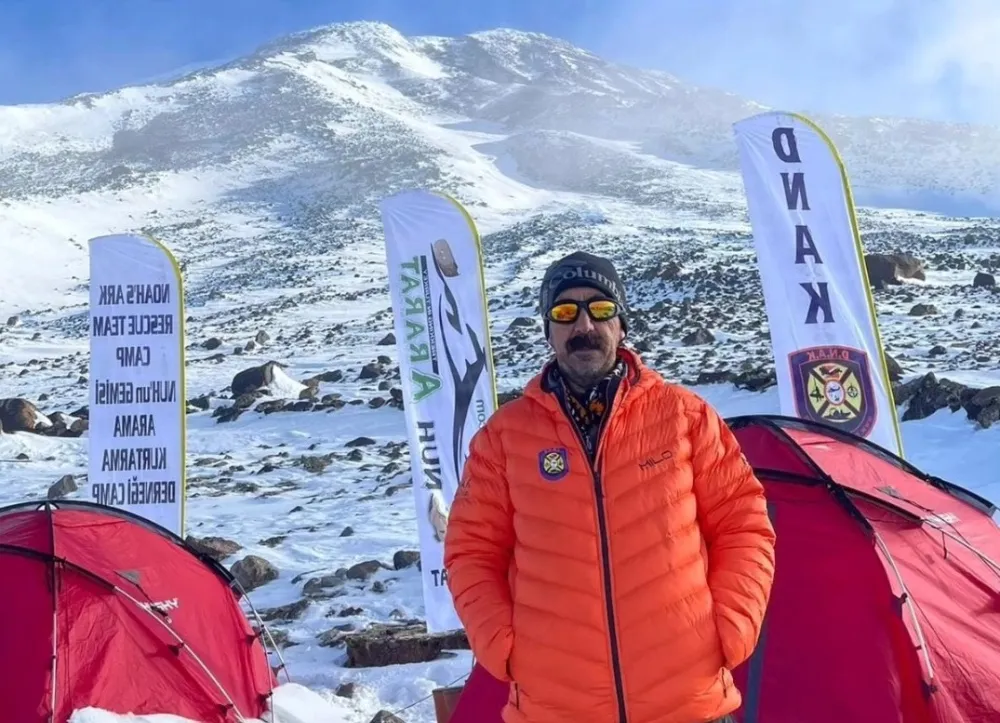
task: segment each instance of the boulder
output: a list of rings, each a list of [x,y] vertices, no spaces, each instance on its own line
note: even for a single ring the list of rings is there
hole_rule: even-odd
[[[343,639],[346,645],[347,667],[380,667],[390,665],[427,662],[435,660],[446,650],[469,650],[469,644],[464,630],[445,633],[429,634],[423,622],[413,622],[406,624],[374,624],[365,630],[345,635]]]
[[[875,289],[882,289],[889,285],[900,285],[902,279],[926,280],[924,262],[911,255],[906,253],[889,254],[871,253],[865,255],[865,262],[870,286]]]
[[[25,399],[19,398],[0,399],[0,427],[5,433],[22,432],[35,432],[42,428],[51,427],[51,421],[39,411],[33,403]]]
[[[274,565],[265,559],[254,555],[249,555],[234,563],[231,569],[233,575],[245,591],[249,592],[279,578],[279,571]]]
[[[231,394],[234,399],[247,394],[251,394],[266,388],[274,382],[274,369],[282,367],[278,362],[269,361],[262,365],[243,370],[235,375],[231,384]]]

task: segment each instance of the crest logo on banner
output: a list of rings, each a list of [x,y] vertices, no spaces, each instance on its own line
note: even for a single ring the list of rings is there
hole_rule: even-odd
[[[790,372],[794,382],[794,393],[797,416],[832,425],[856,435],[866,436],[875,425],[877,413],[871,367],[865,351],[842,346],[826,346],[803,349],[789,355]]]

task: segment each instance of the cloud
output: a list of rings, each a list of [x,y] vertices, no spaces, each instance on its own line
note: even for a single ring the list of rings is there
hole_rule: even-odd
[[[874,115],[901,115],[1000,123],[1000,3],[995,0],[837,0],[711,0],[619,0],[582,21],[596,51],[636,64],[661,67],[691,82],[725,88],[766,104],[810,111]]]
[[[948,95],[942,101],[957,106],[963,115],[980,117],[1000,125],[1000,4],[993,0],[944,0],[933,18],[927,18],[926,37],[924,42],[917,48],[908,71],[910,82],[917,87],[938,88]]]

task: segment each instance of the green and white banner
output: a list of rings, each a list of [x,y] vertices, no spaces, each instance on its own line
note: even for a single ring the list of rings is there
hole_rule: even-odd
[[[461,628],[447,585],[447,572],[443,566],[444,538],[451,503],[460,480],[471,438],[496,409],[495,375],[490,344],[481,241],[474,223],[465,209],[453,198],[425,191],[408,191],[384,200],[381,208],[409,444],[420,542],[423,585],[428,631],[437,633]]]

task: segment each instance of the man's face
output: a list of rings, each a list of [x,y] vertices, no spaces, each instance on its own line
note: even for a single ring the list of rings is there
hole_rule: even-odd
[[[606,321],[594,321],[583,306],[573,324],[550,322],[548,340],[553,349],[560,368],[571,384],[581,388],[592,386],[612,369],[616,359],[617,349],[624,337],[620,318],[616,317]],[[553,305],[569,300],[584,302],[608,298],[593,288],[580,287],[566,290],[557,297]]]

